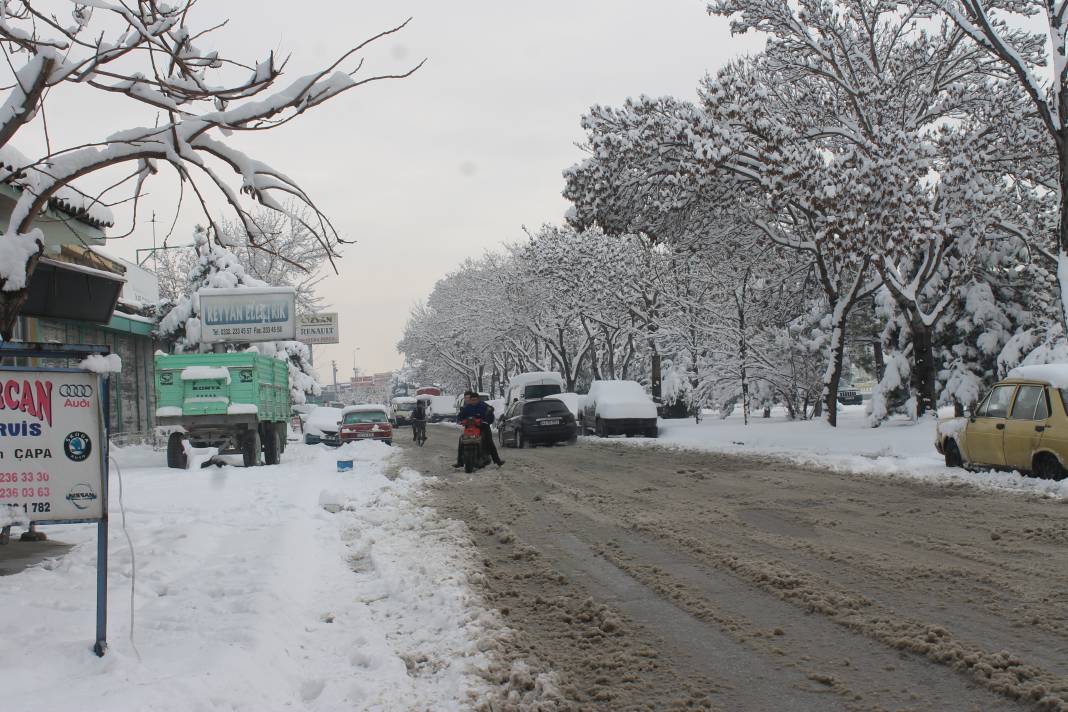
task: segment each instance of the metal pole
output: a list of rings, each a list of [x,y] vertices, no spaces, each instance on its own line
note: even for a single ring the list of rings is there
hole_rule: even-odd
[[[103,430],[104,440],[100,445],[103,461],[103,473],[101,498],[102,502],[102,515],[98,523],[96,639],[93,651],[99,658],[105,654],[107,647],[106,633],[107,625],[108,516],[109,452],[110,418],[110,377],[106,376],[102,378]]]

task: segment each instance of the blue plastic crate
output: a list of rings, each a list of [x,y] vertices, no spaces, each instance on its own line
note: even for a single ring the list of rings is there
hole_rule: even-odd
[[[349,459],[345,460],[337,460],[337,468],[338,472],[343,472],[352,471],[353,467],[353,460]]]

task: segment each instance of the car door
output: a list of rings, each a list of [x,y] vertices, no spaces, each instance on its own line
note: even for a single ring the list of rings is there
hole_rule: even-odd
[[[966,428],[966,437],[967,459],[969,463],[994,467],[1004,467],[1004,435],[1008,413],[1017,387],[1014,383],[995,386],[974,415],[970,418]]]
[[[1036,384],[1021,384],[1018,389],[1005,426],[1004,439],[1005,465],[1016,470],[1029,471],[1033,464],[1033,456],[1038,447],[1050,416],[1048,395],[1044,386]]]
[[[507,410],[504,417],[502,425],[502,442],[511,442],[514,435],[517,414],[520,410],[521,403],[517,402],[511,405]]]

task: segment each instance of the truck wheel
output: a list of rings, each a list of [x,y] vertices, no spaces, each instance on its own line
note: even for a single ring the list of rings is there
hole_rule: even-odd
[[[259,464],[259,458],[261,450],[261,441],[259,431],[254,429],[247,432],[242,440],[242,453],[244,466],[251,467]]]
[[[169,436],[167,450],[167,464],[169,468],[182,469],[186,469],[188,465],[188,459],[184,447],[184,439],[182,433],[175,432]]]
[[[283,421],[275,424],[277,430],[280,447],[279,450],[280,454],[285,452],[287,445],[288,433],[286,425]]]
[[[264,456],[264,461],[266,465],[276,465],[280,463],[281,446],[278,435],[278,428],[273,424],[269,423],[264,428],[263,448]]]

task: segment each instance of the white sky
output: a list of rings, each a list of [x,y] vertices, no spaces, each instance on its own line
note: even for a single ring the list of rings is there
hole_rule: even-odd
[[[523,4],[498,0],[363,0],[307,0],[297,3],[274,0],[229,0],[198,5],[198,24],[208,22],[210,12],[225,13],[232,22],[209,43],[249,63],[272,49],[292,55],[289,76],[306,73],[365,38],[413,16],[411,25],[367,54],[366,72],[396,72],[426,56],[429,62],[414,77],[354,90],[279,130],[237,139],[234,144],[296,178],[355,245],[346,247],[339,274],[323,281],[320,292],[340,315],[342,344],[315,347],[315,360],[325,383],[330,381],[330,359],[337,359],[340,379],[351,375],[354,350],[360,371],[384,371],[402,365],[396,349],[411,305],[427,296],[436,281],[464,259],[522,237],[521,227],[560,221],[566,208],[561,171],[582,157],[574,143],[583,139],[578,119],[593,103],[618,104],[628,96],[669,94],[690,98],[700,77],[739,54],[757,49],[754,38],[731,38],[726,21],[706,15],[703,0],[549,0]],[[174,215],[178,184],[168,176],[154,183],[140,220],[156,209],[161,237]],[[132,237],[110,243],[110,251],[131,258],[135,248],[151,246],[151,225],[142,221]],[[172,244],[185,244],[198,214],[188,202]],[[120,114],[99,125],[103,132],[123,128],[117,122],[146,123]],[[54,115],[48,116],[55,135],[71,117]]]

